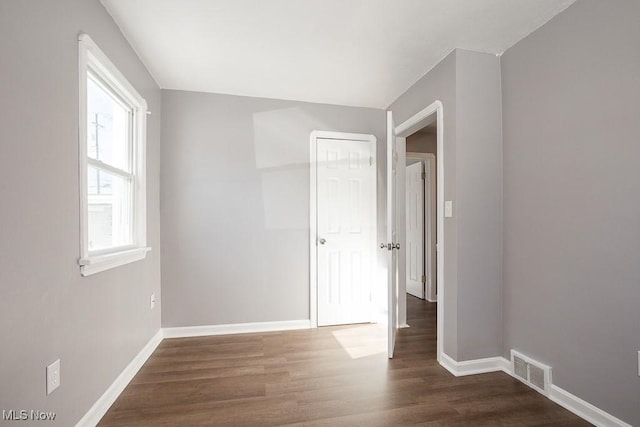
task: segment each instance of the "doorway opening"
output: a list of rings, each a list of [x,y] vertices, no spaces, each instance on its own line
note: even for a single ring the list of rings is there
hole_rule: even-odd
[[[407,294],[432,303],[437,302],[437,262],[436,258],[437,224],[436,204],[437,196],[436,171],[436,144],[435,125],[424,128],[406,139],[405,196],[405,239],[406,290]]]
[[[437,360],[442,364],[444,332],[444,303],[445,293],[443,268],[444,264],[444,172],[443,107],[441,101],[436,101],[395,128],[400,174],[396,187],[399,200],[396,205],[398,213],[398,233],[405,251],[401,251],[398,263],[397,308],[397,326],[407,326],[407,297],[414,306],[416,301],[425,304],[437,305],[437,339],[436,348]],[[416,178],[424,176],[424,181]]]

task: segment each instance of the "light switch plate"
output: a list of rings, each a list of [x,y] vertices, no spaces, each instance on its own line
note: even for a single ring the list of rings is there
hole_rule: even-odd
[[[60,386],[60,358],[46,368],[46,389],[47,395],[52,393],[56,389]]]
[[[453,202],[451,201],[445,201],[444,212],[445,210],[444,214],[446,218],[450,218],[453,217]]]

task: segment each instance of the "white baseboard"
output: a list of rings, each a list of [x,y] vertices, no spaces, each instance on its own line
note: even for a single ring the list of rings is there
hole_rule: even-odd
[[[566,409],[587,421],[599,427],[632,427],[631,425],[600,409],[559,387],[551,384],[550,388],[549,399],[553,401]]]
[[[302,329],[307,329],[311,327],[311,323],[309,319],[304,320],[280,321],[216,325],[197,326],[187,327],[179,327],[163,328],[164,338],[175,338],[207,336],[233,334],[252,333],[279,331]]]
[[[440,363],[444,367],[455,376],[461,376],[472,375],[491,372],[502,371],[506,368],[507,370],[510,364],[505,358],[499,357],[494,357],[457,362],[447,355],[443,353]]]
[[[598,427],[632,427],[632,426],[610,414],[555,385],[551,384],[548,398],[576,415]],[[491,372],[502,371],[516,378],[511,371],[511,365],[508,359],[501,357],[495,357],[458,362],[454,360],[446,354],[442,354],[440,364],[455,376],[464,376]]]
[[[147,360],[161,342],[163,338],[163,333],[160,329],[125,368],[122,372],[76,425],[76,427],[95,427],[101,419]]]

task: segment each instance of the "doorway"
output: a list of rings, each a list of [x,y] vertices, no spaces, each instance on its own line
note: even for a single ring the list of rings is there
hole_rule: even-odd
[[[312,326],[323,326],[372,322],[374,312],[373,292],[375,249],[377,227],[376,218],[376,150],[375,137],[367,135],[314,131],[311,139],[310,230],[311,268],[310,309]]]
[[[406,138],[407,147],[405,177],[405,198],[406,266],[406,292],[414,297],[431,302],[436,302],[437,287],[436,262],[437,221],[436,208],[436,161],[435,148],[433,153],[425,152],[420,145],[420,138],[424,138],[421,131]]]
[[[437,323],[436,352],[438,362],[442,364],[444,357],[444,317],[445,306],[444,261],[445,248],[444,223],[445,212],[444,191],[444,115],[443,106],[440,101],[436,101],[431,104],[394,128],[392,135],[397,148],[399,163],[405,165],[407,149],[407,138],[424,128],[435,123],[436,165],[436,230],[436,272],[437,304]],[[406,325],[406,302],[406,251],[401,251],[402,258],[398,264],[398,285],[389,293],[397,295],[395,299],[390,297],[390,303],[398,307],[397,316],[389,317],[393,321],[390,330]],[[398,227],[401,240],[405,235],[405,192],[404,167],[399,168],[403,176],[399,178],[395,191],[401,199],[394,205],[398,213]]]
[[[423,300],[428,299],[432,301],[436,299],[437,276],[432,276],[437,270],[435,256],[437,228],[436,212],[429,205],[436,205],[435,199],[431,197],[436,195],[435,185],[437,181],[435,175],[437,167],[431,161],[437,158],[437,113],[435,112],[422,120],[419,126],[415,126],[398,139],[399,153],[403,167],[399,179],[401,184],[398,188],[399,231],[401,245],[407,249],[400,253],[399,285],[398,289],[399,303],[398,320],[400,327],[410,327],[406,322],[408,307],[406,297],[407,292]],[[415,224],[415,213],[409,205],[413,202],[413,209],[419,211],[420,220],[419,224]],[[414,173],[419,166],[423,173],[418,184]],[[419,190],[420,204],[414,202]],[[407,161],[415,163],[407,169]],[[427,244],[427,239],[432,239],[431,244]],[[416,288],[421,292],[410,292]],[[410,222],[413,213],[414,223]],[[420,273],[415,277],[417,269]],[[432,221],[426,221],[429,216]]]

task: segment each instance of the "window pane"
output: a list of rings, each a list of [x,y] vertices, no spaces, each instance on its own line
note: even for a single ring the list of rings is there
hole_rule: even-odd
[[[88,244],[91,251],[128,245],[132,244],[132,185],[129,180],[88,166]]]
[[[88,195],[109,195],[113,194],[113,182],[112,175],[102,171],[93,168],[89,168],[88,173]]]
[[[87,152],[89,157],[111,165],[120,169],[130,171],[131,109],[125,107],[117,97],[107,90],[90,74],[87,80]]]

